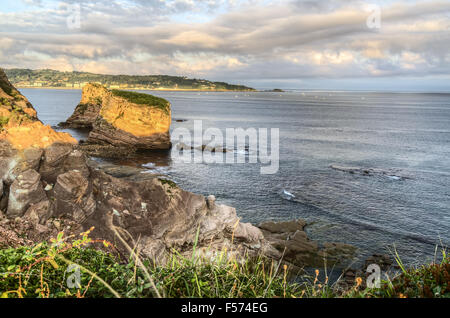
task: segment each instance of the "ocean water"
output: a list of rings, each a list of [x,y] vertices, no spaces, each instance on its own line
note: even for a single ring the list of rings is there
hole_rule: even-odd
[[[406,264],[421,264],[434,258],[436,246],[450,243],[450,94],[353,92],[319,92],[315,91],[275,93],[269,92],[168,92],[154,91],[149,93],[166,98],[172,103],[173,118],[186,120],[182,122],[173,122],[172,129],[183,127],[192,131],[194,120],[202,120],[203,128],[217,127],[225,134],[225,128],[280,128],[280,167],[278,173],[271,175],[260,175],[260,164],[225,164],[183,163],[173,155],[176,148],[166,154],[159,153],[133,162],[126,161],[119,164],[137,165],[166,174],[186,190],[206,195],[214,194],[218,201],[235,207],[243,222],[257,223],[267,220],[288,220],[301,218],[311,222],[307,229],[309,237],[320,242],[332,241],[352,244],[358,247],[358,261],[374,253],[391,253],[395,247]],[[55,90],[23,89],[22,91],[34,105],[41,120],[53,126],[69,117],[82,94],[75,90]],[[87,133],[82,131],[70,131],[78,139],[85,138]]]

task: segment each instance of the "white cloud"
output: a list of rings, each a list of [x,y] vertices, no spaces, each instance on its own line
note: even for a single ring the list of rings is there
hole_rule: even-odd
[[[376,76],[417,76],[450,74],[449,56],[450,36],[450,1],[392,1],[381,8],[382,26],[380,30],[367,29],[365,1],[284,1],[168,0],[127,0],[75,1],[82,3],[82,29],[69,30],[66,25],[67,5],[76,2],[67,0],[51,7],[42,1],[26,1],[30,8],[24,12],[0,13],[0,65],[7,67],[54,68],[64,70],[80,70],[105,73],[132,73],[137,74],[160,73],[232,79],[281,79],[321,77],[334,78],[352,78]]]

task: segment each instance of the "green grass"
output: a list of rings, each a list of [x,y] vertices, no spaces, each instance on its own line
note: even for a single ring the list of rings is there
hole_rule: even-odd
[[[149,106],[158,108],[162,110],[168,114],[169,112],[170,103],[166,100],[162,98],[156,97],[148,94],[133,92],[118,90],[112,90],[113,95],[123,98],[131,102],[136,104]]]
[[[9,297],[68,298],[153,297],[157,296],[181,298],[227,298],[244,297],[331,298],[367,297],[371,298],[394,297],[450,297],[450,261],[444,251],[441,263],[406,269],[392,280],[383,281],[380,288],[361,289],[361,278],[347,290],[342,291],[329,284],[327,279],[323,282],[319,282],[319,269],[314,277],[302,276],[299,283],[289,279],[289,267],[263,257],[248,257],[239,263],[226,248],[213,260],[196,257],[185,258],[175,251],[165,266],[155,266],[148,260],[142,260],[133,254],[129,260],[121,260],[115,256],[113,244],[103,241],[94,242],[88,236],[90,231],[82,234],[80,239],[63,238],[63,233],[49,243],[43,243],[30,247],[0,249],[0,296],[4,298]],[[80,269],[80,285],[69,289],[67,282],[75,272],[67,270],[76,263]],[[99,244],[110,253],[94,249],[92,244]],[[196,244],[193,245],[193,256],[197,250]]]
[[[151,276],[160,294],[166,297],[285,297],[301,296],[300,285],[289,283],[287,279],[287,268],[280,268],[277,264],[260,258],[254,260],[250,258],[243,263],[228,258],[226,250],[213,262],[197,258],[186,258],[176,253],[165,266],[153,266],[148,260],[132,259],[122,263],[111,253],[106,253],[86,246],[95,243],[85,235],[81,240],[69,243],[60,234],[58,239],[48,244],[42,243],[32,247],[9,248],[0,250],[0,297],[62,298],[75,297],[154,297],[155,293],[147,274]],[[73,288],[67,287],[67,280],[74,272],[68,271],[70,264],[80,265],[80,285]],[[105,242],[105,246],[113,249],[110,243]]]

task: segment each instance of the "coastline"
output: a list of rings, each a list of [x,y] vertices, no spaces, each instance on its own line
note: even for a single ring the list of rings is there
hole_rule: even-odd
[[[121,88],[121,90],[144,91],[169,91],[192,92],[259,92],[259,90],[228,90],[218,89],[214,90],[206,89],[186,89],[164,88],[155,88],[151,89],[145,88]],[[46,89],[51,90],[49,89],[56,90],[77,90],[81,91],[82,89],[83,88],[57,87],[44,87],[24,86],[14,86],[20,89]]]

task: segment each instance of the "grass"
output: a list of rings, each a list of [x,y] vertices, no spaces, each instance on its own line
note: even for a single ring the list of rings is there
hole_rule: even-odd
[[[173,189],[178,187],[176,183],[174,181],[167,179],[162,178],[158,178],[158,180],[162,183],[160,184],[166,185],[166,184],[171,188]]]
[[[123,98],[131,102],[136,104],[149,106],[158,108],[162,110],[168,115],[169,112],[170,103],[166,100],[162,98],[156,97],[148,94],[133,92],[118,90],[112,90],[113,95]]]
[[[0,129],[7,125],[9,121],[9,118],[4,116],[0,116]]]
[[[380,288],[361,289],[362,278],[357,278],[355,284],[345,291],[338,291],[326,278],[324,282],[319,281],[319,270],[316,270],[314,277],[303,276],[297,283],[289,279],[289,267],[263,257],[248,257],[239,263],[225,248],[213,261],[198,257],[184,257],[174,251],[173,255],[164,266],[155,266],[150,260],[141,260],[132,248],[128,261],[118,258],[113,245],[109,242],[90,240],[88,230],[78,238],[71,237],[65,238],[62,232],[49,243],[43,243],[30,247],[0,249],[0,296],[4,298],[12,297],[19,298],[31,297],[44,298],[105,298],[116,297],[139,298],[143,297],[210,298],[261,297],[298,298],[366,297],[371,298],[394,297],[400,298],[413,297],[450,297],[449,257],[443,252],[442,262],[403,270],[401,274],[391,280],[383,281]],[[69,286],[68,281],[74,282],[74,265],[79,269],[80,277],[79,285]],[[93,244],[99,244],[110,253],[93,248]],[[193,245],[193,256],[197,249],[197,244]]]
[[[0,88],[7,94],[11,96],[12,96],[14,92],[13,88],[4,81],[0,79]]]
[[[406,269],[401,261],[400,257],[396,253],[396,260],[402,271],[400,275],[396,277],[391,281],[385,281],[379,290],[375,290],[372,295],[374,297],[417,298],[450,298],[450,259],[444,249],[442,252],[442,261],[439,263],[434,263],[413,268]]]

